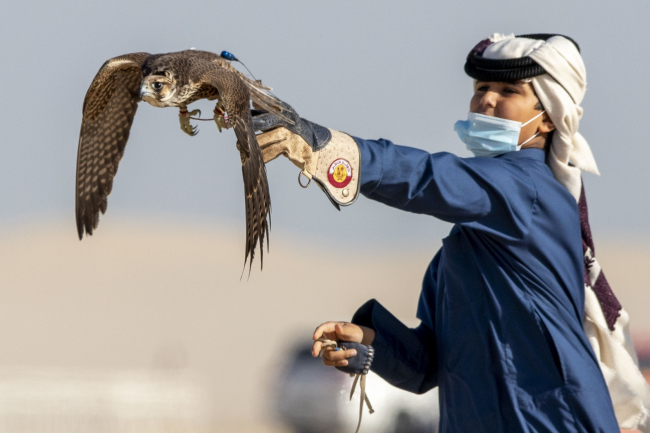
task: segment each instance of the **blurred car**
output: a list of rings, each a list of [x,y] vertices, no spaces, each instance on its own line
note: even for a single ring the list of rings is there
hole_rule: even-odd
[[[312,357],[309,347],[295,350],[291,362],[287,364],[272,387],[271,410],[280,422],[296,433],[313,433],[354,432],[358,423],[360,398],[358,385],[352,400],[348,397],[354,378],[333,368],[323,366],[320,359]],[[371,371],[367,376],[366,392],[375,411],[371,416],[365,405],[360,432],[387,433],[428,433],[437,432],[439,416],[437,390],[433,390],[423,395],[417,395],[400,390],[390,385]]]

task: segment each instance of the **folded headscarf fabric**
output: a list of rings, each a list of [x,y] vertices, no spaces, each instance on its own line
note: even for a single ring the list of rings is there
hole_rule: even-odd
[[[550,148],[546,160],[555,178],[570,191],[578,203],[582,233],[585,264],[585,315],[583,327],[595,353],[608,386],[617,419],[621,428],[650,431],[650,388],[640,372],[629,332],[629,317],[614,295],[595,257],[594,247],[588,220],[586,200],[582,184],[581,171],[599,174],[595,160],[588,144],[578,130],[583,111],[581,105],[586,89],[586,71],[577,43],[568,37],[548,34],[533,34],[520,36],[495,34],[480,43],[468,54],[465,70],[472,78],[484,81],[514,81],[529,79],[539,99],[555,127]]]
[[[588,221],[588,209],[583,187],[578,205],[582,232],[585,267],[585,315],[583,325],[586,335],[597,357],[602,372],[608,386],[618,423],[621,428],[638,429],[644,432],[650,431],[650,426],[648,422],[650,403],[650,388],[638,367],[638,362],[629,331],[629,316],[615,297],[595,256],[595,249]]]

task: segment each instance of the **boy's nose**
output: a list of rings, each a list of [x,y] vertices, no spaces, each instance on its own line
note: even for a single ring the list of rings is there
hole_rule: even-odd
[[[497,99],[498,96],[496,92],[488,91],[482,96],[482,97],[480,101],[481,108],[488,108],[486,107],[492,108],[496,107]]]

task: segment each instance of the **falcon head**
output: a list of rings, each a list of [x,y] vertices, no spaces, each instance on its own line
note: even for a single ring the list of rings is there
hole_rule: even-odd
[[[172,99],[176,93],[176,84],[173,75],[170,71],[159,72],[153,73],[143,78],[140,88],[140,95],[141,99],[156,107],[167,107],[174,106]]]

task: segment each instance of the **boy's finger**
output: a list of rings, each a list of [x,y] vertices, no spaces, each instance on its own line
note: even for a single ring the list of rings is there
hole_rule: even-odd
[[[322,352],[324,357],[324,354],[330,351],[333,351],[338,350],[331,345],[324,345],[324,343],[320,341],[317,341],[313,343],[312,348],[312,356],[315,357],[319,356]]]
[[[346,322],[340,322],[335,325],[335,330],[339,338],[345,340],[349,341],[360,342],[360,328],[356,325]]]
[[[326,360],[324,357],[323,359],[323,364],[327,366],[333,367],[337,367],[337,366],[341,367],[349,365],[347,360],[334,361]]]
[[[337,322],[325,322],[317,327],[314,332],[313,337],[314,341],[322,337],[324,333],[330,332],[329,333],[335,332],[335,326]]]
[[[328,351],[323,354],[323,358],[325,358],[331,361],[338,361],[350,358],[356,356],[356,350],[352,349],[353,350]]]
[[[317,341],[313,343],[312,348],[312,356],[315,357],[319,356],[320,352],[322,348],[322,343],[319,341]]]

